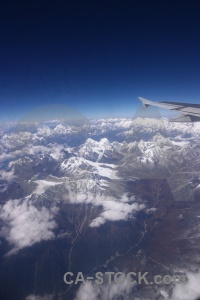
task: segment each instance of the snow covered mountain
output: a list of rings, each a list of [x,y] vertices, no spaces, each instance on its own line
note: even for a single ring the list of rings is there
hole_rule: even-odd
[[[30,276],[36,276],[35,293],[39,295],[44,294],[56,294],[43,279],[47,279],[49,275],[58,274],[54,281],[61,300],[65,291],[62,278],[65,271],[62,265],[76,273],[80,267],[86,276],[95,270],[123,270],[134,271],[132,267],[137,266],[143,270],[147,269],[151,274],[168,271],[173,274],[173,269],[186,270],[185,261],[189,261],[189,266],[196,266],[198,258],[196,237],[200,234],[198,223],[200,212],[200,153],[199,138],[200,128],[198,124],[173,124],[164,119],[144,119],[138,118],[133,120],[129,119],[108,119],[90,120],[84,128],[62,122],[54,121],[37,124],[30,131],[13,129],[9,126],[4,126],[1,131],[0,144],[0,256],[3,262],[5,254],[17,262],[28,259],[27,266],[32,266],[32,259],[36,266]],[[144,286],[133,292],[142,299],[155,299],[170,295],[170,288],[161,287],[156,290],[152,287],[147,291]],[[53,272],[42,272],[47,266],[43,256],[47,258],[47,262],[54,258],[55,263],[52,267]],[[4,263],[9,273],[13,268],[9,259]],[[66,299],[73,299],[74,292],[68,291]],[[162,249],[163,255],[153,247],[152,243]],[[126,299],[132,299],[131,288]],[[44,287],[39,286],[38,280],[44,282]],[[20,287],[18,276],[14,277]],[[31,280],[27,274],[25,280]],[[17,276],[20,269],[16,267]],[[0,275],[0,283],[4,281]],[[172,252],[172,258],[167,254]],[[181,251],[181,257],[177,251]]]

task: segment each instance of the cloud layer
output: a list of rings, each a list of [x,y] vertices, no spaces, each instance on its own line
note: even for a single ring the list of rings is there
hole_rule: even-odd
[[[53,230],[57,227],[56,223],[53,219],[53,216],[57,209],[54,206],[51,210],[47,210],[44,206],[39,210],[33,205],[32,201],[27,198],[23,200],[10,200],[1,208],[0,213],[0,218],[4,221],[4,225],[1,230],[0,234],[12,245],[13,245],[13,249],[8,253],[10,254],[14,253],[23,248],[34,244],[43,240],[53,239],[54,235]]]
[[[132,283],[127,281],[123,283],[119,284],[114,283],[110,284],[98,285],[89,281],[87,281],[83,284],[82,284],[77,292],[76,296],[74,300],[110,300],[117,299],[114,297],[124,296],[124,297],[130,293],[132,288]]]
[[[42,296],[36,295],[31,295],[27,296],[25,300],[53,300],[53,295],[49,294],[49,295]]]
[[[136,212],[145,208],[145,205],[134,202],[134,197],[130,197],[129,199],[125,193],[121,198],[117,199],[112,197],[110,197],[103,195],[99,195],[95,197],[91,195],[85,194],[80,194],[76,195],[71,195],[69,198],[72,203],[77,203],[92,204],[95,206],[99,206],[103,208],[103,210],[101,214],[91,222],[90,227],[97,227],[103,224],[107,221],[115,221],[126,220],[130,217]]]
[[[186,274],[187,276],[188,281],[185,283],[177,284],[173,290],[172,296],[169,298],[172,300],[195,300],[199,299],[200,295],[200,284],[199,286],[200,278],[200,272],[196,273],[192,273],[190,272]]]

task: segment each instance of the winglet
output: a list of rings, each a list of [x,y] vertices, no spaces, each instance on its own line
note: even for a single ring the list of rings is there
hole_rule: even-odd
[[[150,106],[151,102],[151,101],[148,100],[141,97],[138,97],[138,99],[142,102],[143,106],[144,109],[148,108]]]

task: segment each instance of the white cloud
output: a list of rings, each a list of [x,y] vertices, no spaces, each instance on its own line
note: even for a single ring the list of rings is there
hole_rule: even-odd
[[[133,202],[134,198],[128,198],[126,194],[125,194],[119,199],[102,195],[98,195],[94,197],[94,196],[86,194],[79,194],[74,196],[69,196],[70,201],[73,203],[83,203],[88,204],[90,203],[96,206],[102,206],[103,208],[103,212],[96,218],[91,222],[90,226],[93,227],[97,227],[103,224],[107,221],[113,221],[126,220],[134,214],[134,212],[145,209],[145,204],[140,204],[136,202]]]
[[[11,152],[7,153],[2,153],[0,156],[0,162],[2,162],[6,160],[10,160],[26,156],[27,155],[33,155],[40,154],[40,153],[44,154],[48,153],[51,149],[46,148],[48,147],[42,146],[34,146],[31,144],[25,145],[22,149],[18,150],[12,150],[10,147],[9,150]],[[12,165],[12,164],[13,163],[9,164]]]
[[[53,146],[50,152],[50,156],[54,159],[57,160],[64,159],[65,155],[63,151],[63,146],[59,145],[55,145],[54,148]]]
[[[18,158],[23,158],[24,156],[31,155],[36,155],[41,154],[45,155],[49,154],[52,158],[58,160],[63,157],[63,152],[62,154],[63,147],[58,145],[50,144],[48,144],[48,147],[40,145],[33,145],[32,143],[33,141],[29,142],[31,143],[27,143],[19,150],[12,150],[11,152],[11,147],[8,147],[8,148],[10,152],[8,153],[2,153],[0,156],[0,162],[2,162],[6,160],[12,160]]]
[[[38,181],[34,181],[37,185],[37,187],[35,191],[32,193],[40,195],[44,193],[49,187],[54,186],[61,184],[63,183],[61,182],[56,182],[44,180],[36,180]]]
[[[188,281],[184,283],[177,283],[174,289],[173,290],[172,296],[169,298],[172,300],[195,300],[199,298],[200,296],[200,284],[199,286],[200,278],[200,272],[196,273],[192,273],[190,272],[186,274]]]
[[[53,206],[51,210],[47,210],[44,206],[40,210],[33,206],[32,201],[28,197],[23,200],[9,200],[5,205],[1,207],[0,214],[0,218],[4,221],[4,225],[1,230],[0,233],[14,248],[7,254],[12,254],[25,247],[31,246],[32,245],[43,240],[53,239],[54,235],[53,231],[57,225],[53,218],[54,214],[57,209]]]
[[[114,283],[110,284],[98,285],[89,281],[84,282],[86,283],[81,284],[81,285],[78,291],[74,300],[113,300],[115,296],[116,297],[121,295],[124,296],[128,295],[130,293],[133,286],[131,282],[125,281],[124,283],[118,284]]]
[[[96,286],[94,286],[91,282],[87,281],[86,280],[85,284],[82,284],[79,289],[76,296],[75,300],[97,300],[98,294],[98,290],[97,292]]]
[[[52,300],[53,299],[53,295],[49,294],[49,295],[42,296],[34,295],[30,295],[25,298],[25,300]]]
[[[112,221],[127,220],[134,212],[139,210],[144,209],[145,206],[142,204],[135,203],[131,204],[122,202],[118,202],[115,200],[108,200],[98,204],[103,206],[103,211],[100,215],[100,216],[93,220],[91,224],[90,225],[91,227],[95,227],[99,226],[107,221]]]
[[[133,286],[131,282],[126,281],[121,284],[114,284],[116,283],[108,284],[98,285],[94,282],[89,281],[85,281],[80,287],[78,291],[74,300],[113,300],[121,295],[125,298],[128,294],[130,295]],[[186,275],[188,280],[187,282],[181,283],[177,283],[172,292],[172,294],[169,298],[169,300],[195,300],[199,299],[200,295],[200,284],[199,286],[200,278],[200,272],[194,273],[188,272]],[[161,290],[160,292],[163,297],[168,299],[168,294]]]
[[[5,181],[9,182],[16,177],[14,175],[14,170],[8,171],[7,172],[4,170],[0,170],[0,178],[1,180],[5,180]]]

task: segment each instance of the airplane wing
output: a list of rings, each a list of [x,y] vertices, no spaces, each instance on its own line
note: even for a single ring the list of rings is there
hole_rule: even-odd
[[[180,112],[181,113],[180,116],[173,118],[170,119],[171,122],[200,122],[200,104],[181,103],[175,102],[155,102],[139,97],[138,98],[142,103],[144,108],[146,108],[149,106],[156,106],[162,108]]]

